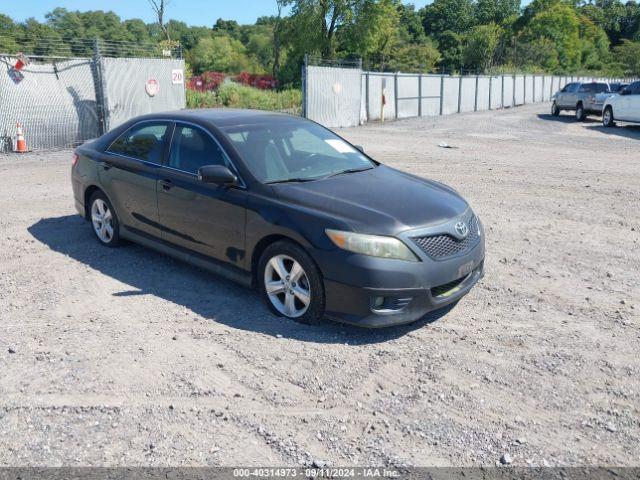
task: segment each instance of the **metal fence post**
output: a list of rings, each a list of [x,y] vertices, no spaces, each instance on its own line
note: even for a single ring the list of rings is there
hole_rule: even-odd
[[[459,77],[458,94],[458,99],[457,112],[460,113],[461,113],[461,108],[462,88],[462,84],[463,78],[462,71]]]
[[[108,106],[104,81],[104,77],[102,67],[102,57],[98,38],[95,37],[93,45],[93,66],[92,70],[94,78],[94,86],[96,94],[96,108],[98,119],[98,123],[99,131],[101,135],[108,131],[108,117],[107,119]]]
[[[494,75],[490,74],[489,81],[489,95],[488,110],[492,110],[492,84],[493,76]]]
[[[514,73],[513,77],[512,86],[512,107],[515,107],[516,105],[516,76]]]
[[[394,92],[395,112],[395,119],[398,119],[399,116],[398,111],[399,102],[398,95],[398,73],[397,71],[394,75]]]
[[[479,79],[479,75],[477,74],[475,79],[475,83],[474,102],[474,111],[477,111],[478,95]]]
[[[307,118],[308,111],[307,106],[308,97],[307,72],[308,62],[309,58],[308,54],[305,54],[304,59],[304,63],[302,69],[302,117]]]
[[[505,108],[504,101],[504,75],[502,75],[501,82],[501,108],[503,109]]]
[[[526,88],[527,84],[526,79],[527,77],[526,72],[523,76],[523,105],[526,105]]]
[[[418,80],[418,116],[421,117],[422,115],[422,81],[423,75],[419,73]]]
[[[536,103],[536,84],[535,80],[536,76],[534,73],[533,77],[532,88],[533,91],[532,95],[532,103]]]
[[[440,101],[439,114],[443,116],[443,111],[444,91],[444,75],[441,75],[440,80]]]
[[[366,106],[366,120],[369,121],[370,119],[370,76],[369,72],[365,72],[365,90],[366,100],[365,98]]]

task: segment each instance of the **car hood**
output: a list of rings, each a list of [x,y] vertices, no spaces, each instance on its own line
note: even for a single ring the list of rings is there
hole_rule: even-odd
[[[272,185],[276,193],[283,201],[324,213],[348,224],[354,231],[364,233],[394,235],[406,230],[442,223],[464,213],[468,208],[467,202],[451,188],[437,182],[431,181],[381,165],[376,168],[361,172],[341,175],[326,179],[302,183],[276,184]]]

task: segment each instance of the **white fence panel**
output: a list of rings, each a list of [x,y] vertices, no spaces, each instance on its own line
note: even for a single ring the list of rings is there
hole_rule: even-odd
[[[504,76],[504,103],[503,107],[510,107],[514,106],[514,78],[511,74],[507,76]]]
[[[360,121],[362,77],[362,70],[356,69],[308,66],[306,76],[306,84],[307,98],[306,113],[307,117],[329,127],[345,127],[358,125]]]
[[[480,111],[489,110],[489,101],[490,97],[489,93],[490,83],[490,77],[482,76],[478,78],[477,106],[477,110]]]
[[[525,103],[533,103],[534,101],[533,93],[534,91],[534,81],[533,77],[529,76],[525,76]]]
[[[522,75],[516,75],[514,79],[514,89],[515,105],[523,105],[525,101],[524,89],[525,81],[525,77]]]
[[[476,99],[476,77],[463,77],[462,81],[461,96],[461,112],[467,112],[474,111],[476,107],[475,103]]]
[[[440,100],[441,76],[430,76],[422,76],[422,116],[430,116],[439,115],[440,111]]]
[[[458,109],[458,97],[459,81],[458,77],[444,77],[444,93],[442,114],[446,114],[457,113]]]
[[[399,75],[397,78],[399,95],[398,100],[398,118],[404,118],[417,117],[419,114],[419,104],[418,99],[420,86],[419,85],[420,79],[418,75],[413,76],[403,75]]]
[[[491,96],[490,109],[497,109],[502,107],[502,100],[501,96],[502,92],[502,84],[501,77],[497,76],[490,77],[491,81],[491,90],[490,94]]]

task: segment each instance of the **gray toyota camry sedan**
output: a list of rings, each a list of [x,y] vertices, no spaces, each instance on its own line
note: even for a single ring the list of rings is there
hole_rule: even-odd
[[[124,239],[153,248],[244,284],[257,287],[273,314],[312,325],[328,318],[368,327],[380,327],[412,322],[465,296],[483,276],[485,248],[483,225],[466,201],[449,186],[385,166],[331,131],[311,121],[282,114],[255,111],[212,109],[147,115],[133,119],[102,136],[77,148],[73,159],[72,180],[76,208],[90,223],[100,244],[115,248]]]

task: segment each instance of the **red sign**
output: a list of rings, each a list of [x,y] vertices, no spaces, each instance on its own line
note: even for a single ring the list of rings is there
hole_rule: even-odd
[[[159,93],[159,84],[157,80],[152,78],[153,79],[148,79],[145,85],[145,90],[149,96],[153,97],[157,94]]]

